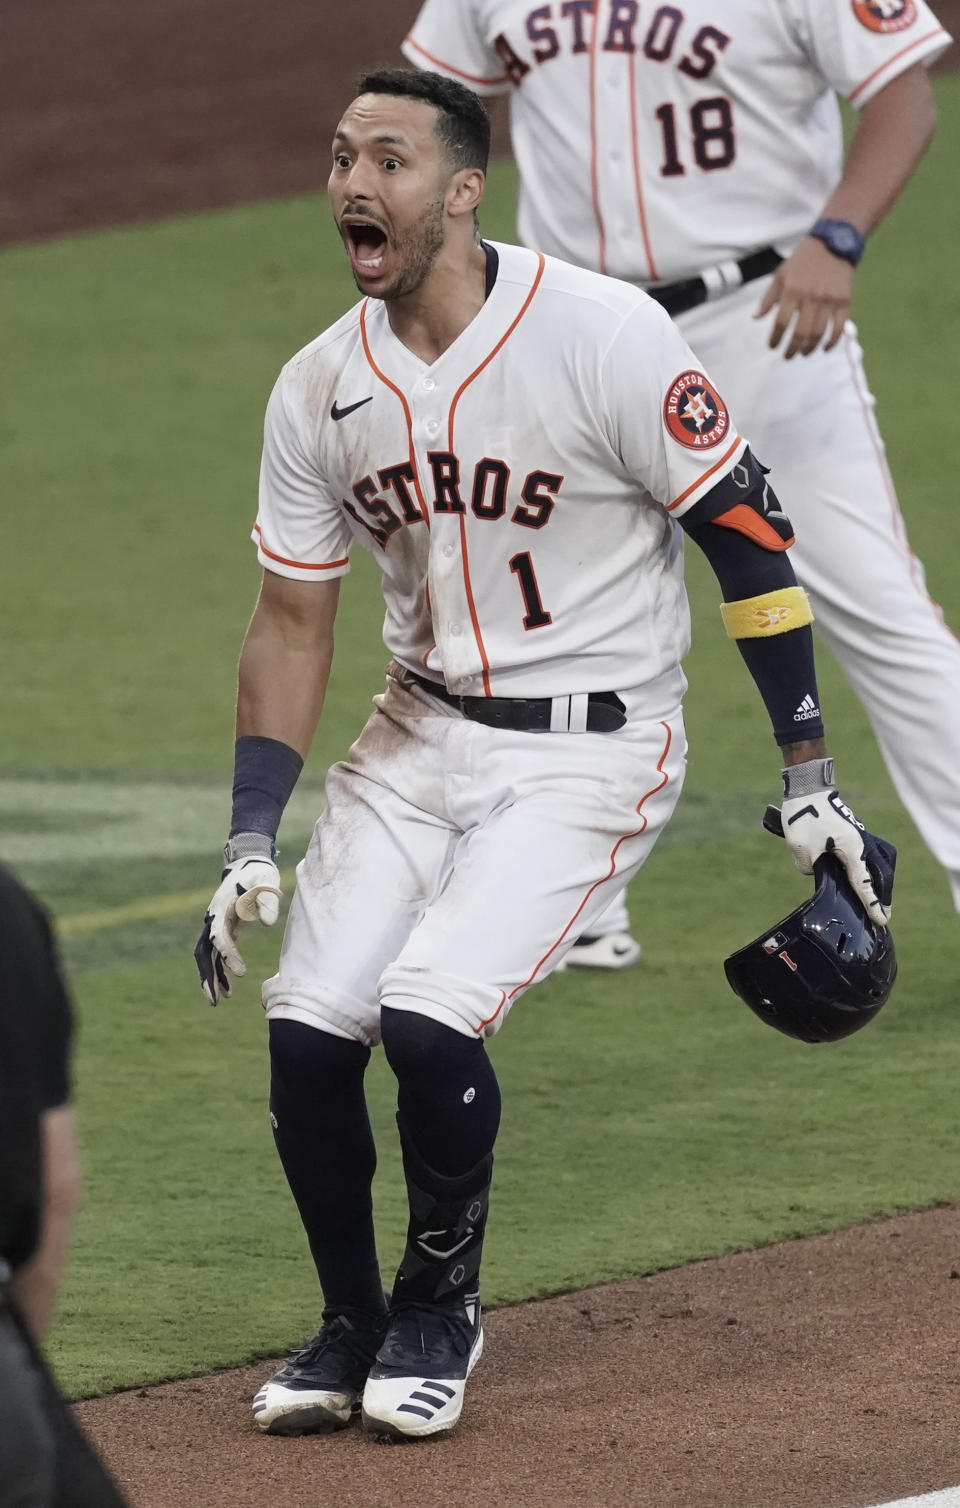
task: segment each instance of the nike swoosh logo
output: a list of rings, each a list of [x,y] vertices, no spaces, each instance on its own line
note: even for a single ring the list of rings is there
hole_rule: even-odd
[[[372,400],[373,394],[371,396],[360,401],[345,407],[339,408],[335,400],[330,411],[330,416],[332,420],[337,421],[345,417]]]

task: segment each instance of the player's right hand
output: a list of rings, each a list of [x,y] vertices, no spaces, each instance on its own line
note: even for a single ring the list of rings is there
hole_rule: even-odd
[[[277,866],[267,854],[247,856],[228,862],[205,914],[203,930],[194,952],[203,992],[211,1006],[232,994],[228,972],[240,978],[247,969],[236,946],[236,938],[246,924],[256,921],[268,926],[277,922],[282,894]]]
[[[784,355],[787,360],[798,354],[808,356],[818,349],[824,337],[823,352],[832,349],[842,337],[852,298],[854,270],[850,264],[832,253],[818,240],[807,236],[781,265],[766,291],[754,317],[760,319],[776,309],[768,342],[771,349],[779,346],[793,321],[793,328],[784,346]]]
[[[768,806],[764,821],[765,828],[786,839],[800,873],[813,874],[816,861],[825,854],[832,853],[841,861],[855,893],[870,919],[878,926],[886,926],[891,916],[896,847],[868,831],[834,789],[784,799],[781,809]]]

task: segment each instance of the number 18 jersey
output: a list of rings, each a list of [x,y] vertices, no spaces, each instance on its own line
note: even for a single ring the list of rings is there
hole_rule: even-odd
[[[787,253],[808,231],[841,176],[842,138],[837,93],[858,109],[902,70],[941,53],[951,40],[923,0],[685,0],[682,5],[610,0],[427,0],[402,48],[413,64],[454,77],[480,94],[511,92],[511,138],[521,176],[518,224],[522,242],[602,272],[643,282],[676,279],[769,244]]]

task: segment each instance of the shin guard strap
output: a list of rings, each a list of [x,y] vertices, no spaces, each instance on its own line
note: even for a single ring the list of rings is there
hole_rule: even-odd
[[[429,1168],[414,1147],[399,1115],[398,1119],[410,1213],[406,1246],[394,1289],[394,1299],[436,1301],[476,1287],[488,1209],[493,1163],[492,1152],[461,1177],[446,1177]]]

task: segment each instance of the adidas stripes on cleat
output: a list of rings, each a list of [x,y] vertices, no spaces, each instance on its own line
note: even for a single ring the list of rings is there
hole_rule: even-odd
[[[440,1434],[453,1428],[460,1417],[466,1383],[482,1352],[483,1342],[478,1295],[474,1294],[444,1303],[406,1303],[392,1312],[387,1336],[372,1367],[362,1397],[362,1425],[367,1432],[382,1440],[412,1440]]]

